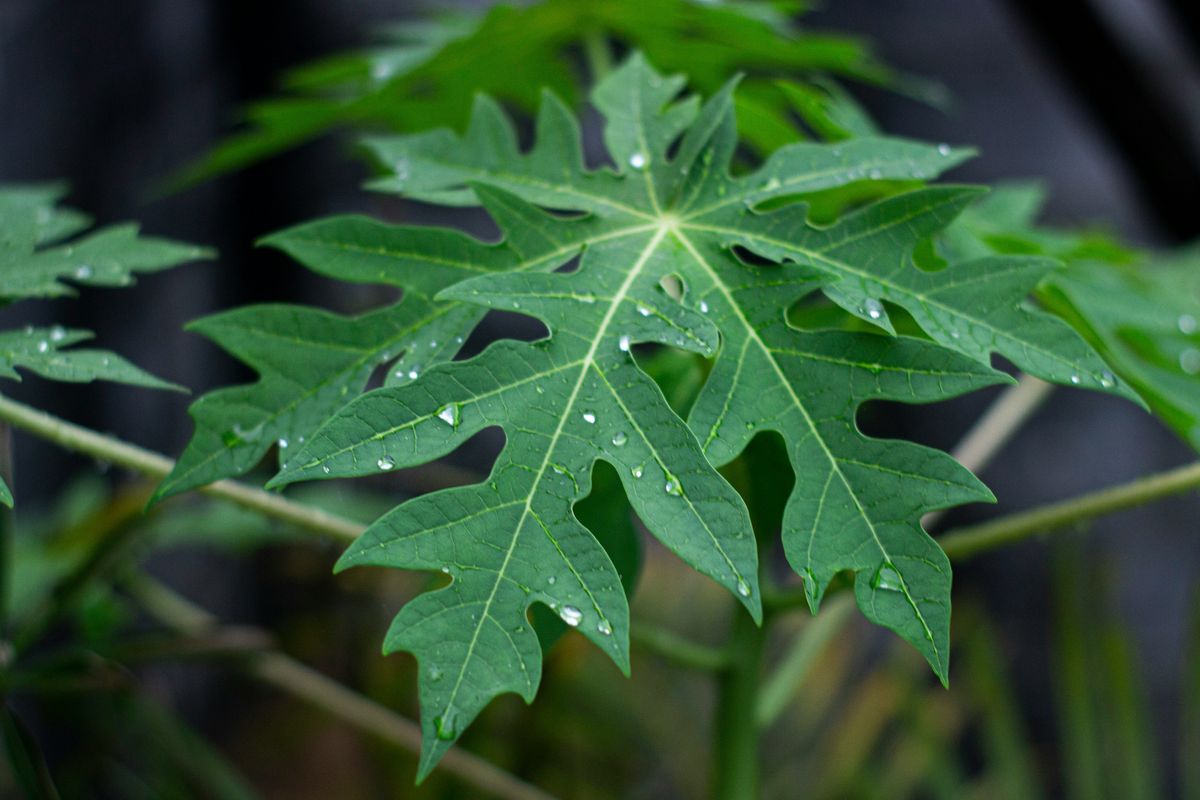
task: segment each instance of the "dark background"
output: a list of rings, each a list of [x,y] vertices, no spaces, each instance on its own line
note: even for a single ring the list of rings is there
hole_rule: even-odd
[[[69,202],[106,223],[136,217],[150,233],[216,246],[221,259],[144,278],[135,289],[85,291],[78,299],[13,308],[3,327],[44,320],[95,329],[102,344],[196,393],[250,377],[210,344],[180,328],[196,316],[254,301],[301,301],[347,310],[361,305],[361,295],[330,294],[328,285],[251,243],[274,229],[335,211],[372,211],[374,201],[356,189],[365,172],[341,141],[327,139],[250,169],[166,198],[147,201],[155,181],[205,150],[230,128],[240,104],[270,92],[282,68],[367,41],[373,25],[414,12],[411,3],[376,0],[260,0],[252,2],[177,0],[0,0],[0,181],[68,180],[73,187]],[[1145,0],[1025,2],[1021,0],[843,0],[811,17],[811,25],[870,37],[890,64],[944,82],[954,101],[945,112],[877,91],[858,92],[889,132],[981,147],[982,156],[952,176],[965,182],[1041,177],[1051,193],[1046,219],[1055,224],[1101,223],[1140,244],[1166,247],[1200,235],[1200,30],[1194,3]],[[1132,627],[1166,747],[1174,723],[1188,597],[1200,578],[1200,502],[1192,495],[1105,520],[1078,555],[1111,563],[1109,589],[1099,601]],[[1029,506],[1180,464],[1193,456],[1151,418],[1130,405],[1098,395],[1061,389],[983,476],[1008,510]],[[956,572],[956,585],[985,596],[1008,636],[1035,727],[1047,692],[1039,666],[1046,635],[1047,577],[1043,547],[1033,543],[993,555]],[[33,379],[3,390],[74,421],[170,454],[180,452],[191,432],[186,396],[121,388],[53,385]],[[200,560],[168,567],[196,597],[251,618],[267,614],[262,593],[275,591],[222,561]],[[88,466],[41,443],[18,437],[16,475],[22,503],[50,502],[72,471]],[[900,415],[895,423],[920,440],[949,448],[990,399],[984,394],[947,407],[931,424],[929,413]],[[992,511],[958,513],[959,520]]]

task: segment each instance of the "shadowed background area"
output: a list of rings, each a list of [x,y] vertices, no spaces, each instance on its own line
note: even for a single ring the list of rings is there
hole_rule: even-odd
[[[200,392],[253,377],[208,342],[181,327],[198,316],[256,301],[304,302],[344,312],[362,310],[386,297],[367,288],[336,287],[253,242],[265,233],[322,215],[353,210],[398,219],[413,212],[360,191],[366,171],[344,138],[326,138],[240,172],[158,198],[157,182],[227,134],[240,106],[273,90],[282,69],[366,42],[379,25],[420,12],[414,3],[373,0],[264,0],[252,3],[136,0],[4,0],[0,19],[0,181],[68,180],[69,203],[105,223],[137,218],[147,232],[217,247],[220,259],[140,279],[133,289],[84,291],[81,297],[8,310],[7,326],[50,321],[94,329],[100,341],[156,374]],[[982,155],[950,176],[960,182],[1039,178],[1050,192],[1045,220],[1056,225],[1101,224],[1140,244],[1168,247],[1200,236],[1200,22],[1184,0],[1073,0],[1056,4],[1009,0],[843,0],[807,17],[806,25],[872,38],[889,64],[944,83],[952,101],[942,110],[883,91],[853,87],[887,133],[979,146]],[[1117,621],[1129,630],[1163,762],[1173,765],[1189,611],[1200,576],[1200,503],[1193,494],[1102,521],[1094,534],[1056,552],[1034,541],[956,569],[956,605],[993,619],[1031,737],[1055,786],[1055,683],[1049,676],[1054,580],[1073,573],[1098,618]],[[338,644],[371,642],[404,591],[393,591],[384,602],[355,589],[342,598],[324,571],[330,556],[274,552],[234,560],[200,548],[156,561],[157,572],[219,614],[281,630],[292,646],[359,685],[375,686],[398,705],[412,702],[412,683],[383,676],[403,658],[351,661]],[[1110,397],[1061,389],[982,475],[1006,509],[1024,508],[1186,462],[1190,450],[1144,412]],[[272,751],[278,730],[254,726],[250,711],[267,708],[267,720],[290,720],[253,685],[218,680],[206,672],[165,670],[152,675],[268,796],[361,796],[392,796],[387,752],[307,718],[300,729],[321,745],[298,744],[296,732],[278,749],[312,762],[284,764]],[[62,386],[29,378],[2,391],[55,414],[168,454],[179,454],[191,433],[187,396],[110,386]],[[935,409],[880,409],[871,429],[950,449],[994,396],[983,393]],[[96,472],[97,466],[18,434],[15,487],[23,506],[51,506],[74,474]],[[651,671],[631,688],[572,648],[564,670],[648,702],[670,679]],[[693,734],[683,733],[673,764],[651,767],[636,796],[691,796],[685,769]],[[650,564],[642,580],[651,603],[686,609],[689,589],[673,599],[652,584],[678,565]],[[586,723],[559,720],[528,731],[535,752],[539,737],[587,738]],[[455,462],[473,472],[485,472],[496,447],[484,441]],[[582,702],[549,674],[546,705]],[[669,715],[696,690],[684,680],[656,713]],[[53,757],[70,759],[70,732],[50,732]],[[398,475],[375,486],[392,497],[415,489]],[[989,516],[993,510],[970,508],[948,515],[946,525]],[[493,729],[529,713],[518,704],[504,704]],[[593,697],[579,713],[605,716]],[[880,646],[876,634],[855,629],[871,648]],[[771,758],[786,759],[788,743],[779,741]],[[347,790],[345,774],[366,768]]]

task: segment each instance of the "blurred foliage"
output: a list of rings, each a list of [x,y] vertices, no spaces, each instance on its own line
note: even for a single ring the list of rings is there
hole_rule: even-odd
[[[288,150],[336,128],[404,132],[444,125],[462,129],[476,93],[486,93],[529,114],[536,108],[544,88],[576,106],[584,97],[580,60],[606,60],[599,43],[609,39],[625,48],[642,50],[661,70],[688,73],[693,86],[705,95],[715,92],[736,72],[747,72],[736,100],[747,143],[762,154],[805,135],[794,123],[802,118],[817,135],[836,139],[867,132],[871,123],[833,77],[892,88],[933,102],[942,98],[940,87],[902,74],[878,60],[866,43],[851,36],[813,32],[794,21],[806,11],[803,3],[754,0],[543,0],[526,4],[499,3],[484,10],[438,10],[420,19],[393,25],[382,31],[382,44],[369,50],[334,56],[292,70],[284,77],[281,96],[257,102],[245,111],[245,127],[171,179],[176,188],[237,169]]]

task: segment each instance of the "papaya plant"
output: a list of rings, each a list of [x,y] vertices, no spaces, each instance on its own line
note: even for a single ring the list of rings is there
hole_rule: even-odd
[[[855,604],[865,619],[895,633],[944,685],[951,677],[953,560],[1200,486],[1200,464],[932,537],[935,514],[996,498],[975,475],[1055,385],[1104,393],[1147,408],[1194,448],[1200,447],[1200,296],[1193,250],[1162,257],[1141,252],[1101,233],[1040,228],[1036,188],[959,186],[941,179],[974,154],[971,148],[887,137],[827,74],[909,89],[918,84],[881,65],[852,40],[799,32],[773,3],[568,3],[551,1],[406,25],[386,49],[327,61],[292,76],[293,98],[259,107],[254,130],[226,143],[182,180],[235,168],[341,124],[360,130],[375,192],[444,210],[460,227],[404,225],[355,214],[303,222],[260,240],[325,278],[398,290],[399,298],[354,316],[301,305],[255,305],[219,312],[190,326],[258,374],[254,382],[210,391],[192,404],[193,437],[174,461],[0,397],[0,420],[160,481],[147,499],[150,526],[122,519],[146,541],[170,541],[179,496],[194,489],[249,511],[250,518],[185,514],[216,541],[260,546],[265,518],[347,545],[334,570],[368,566],[421,574],[381,637],[384,651],[415,657],[419,726],[258,642],[237,654],[252,673],[419,754],[416,781],[445,769],[480,791],[518,799],[550,796],[456,746],[484,710],[508,693],[534,703],[548,655],[580,634],[628,676],[638,645],[715,678],[711,795],[739,799],[774,791],[759,773],[759,739]],[[134,274],[209,255],[120,227],[68,242],[87,221],[55,205],[62,190],[19,186],[0,192],[0,290],[10,301],[70,293],[72,285],[124,285]],[[8,687],[40,675],[36,655],[49,627],[97,585],[113,585],[182,637],[212,635],[216,621],[141,571],[141,553],[113,556],[115,539],[102,538],[64,567],[46,566],[32,609],[9,626]],[[645,550],[660,546],[728,596],[729,635],[719,648],[639,625],[631,610]],[[934,403],[997,386],[1001,397],[955,454],[862,430],[864,405]],[[377,477],[433,464],[491,429],[504,440],[485,474],[465,474],[398,502],[274,492],[304,482]],[[112,353],[64,348],[87,335],[55,328],[10,333],[5,376],[21,367],[58,380],[107,379],[170,389]],[[53,779],[29,731],[6,705],[4,728],[16,780],[33,796],[54,796]],[[818,615],[769,673],[768,637],[800,606]],[[569,74],[586,62],[602,145],[586,148],[578,88]],[[984,627],[967,638],[973,682],[999,682],[980,652],[992,646]],[[222,765],[200,791],[242,797],[250,790]],[[497,335],[483,323],[497,311],[526,319]],[[1021,737],[1000,723],[985,730],[1001,750]],[[273,473],[261,489],[239,481],[267,460]],[[469,231],[480,209],[498,232],[489,239]],[[1016,797],[1037,782],[1019,773],[1006,784]],[[829,795],[849,790],[846,775],[831,775]],[[518,133],[525,113],[533,113],[529,144]],[[168,725],[171,741],[190,742],[191,732]],[[162,722],[138,694],[137,713]],[[30,563],[55,563],[34,547]]]

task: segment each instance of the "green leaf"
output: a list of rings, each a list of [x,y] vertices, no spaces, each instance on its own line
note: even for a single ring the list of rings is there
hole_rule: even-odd
[[[384,647],[414,652],[421,666],[423,776],[492,697],[510,691],[531,700],[540,676],[540,652],[527,616],[532,603],[549,604],[625,667],[629,610],[610,556],[572,511],[589,492],[593,464],[600,459],[615,466],[635,511],[656,537],[759,613],[755,546],[742,500],[710,466],[732,460],[761,430],[781,434],[796,478],[783,518],[783,545],[815,608],[834,573],[854,569],[859,608],[917,646],[944,681],[948,663],[950,569],[947,559],[918,523],[927,511],[992,497],[974,477],[946,455],[914,444],[868,438],[856,426],[857,408],[871,401],[933,402],[1008,379],[986,364],[994,339],[1031,340],[1059,361],[1081,370],[1094,355],[1068,327],[1020,308],[1030,289],[1023,275],[1044,270],[1049,262],[1004,258],[927,273],[913,265],[913,249],[939,232],[978,192],[953,186],[922,189],[879,201],[820,229],[808,223],[799,196],[872,182],[920,181],[962,161],[965,151],[895,139],[861,138],[836,145],[792,144],[746,175],[729,173],[736,142],[731,83],[706,103],[679,96],[685,81],[659,75],[637,54],[595,88],[594,102],[605,118],[604,142],[615,169],[587,167],[575,117],[552,94],[543,99],[532,148],[522,153],[513,126],[494,101],[481,97],[463,137],[445,130],[372,141],[369,146],[390,174],[374,186],[451,207],[482,204],[504,234],[490,246],[453,232],[374,225],[371,236],[346,234],[344,221],[321,224],[325,236],[283,234],[288,250],[327,275],[404,286],[405,300],[465,310],[463,337],[487,307],[531,315],[545,322],[551,335],[534,343],[499,341],[471,360],[424,364],[414,380],[382,388],[351,401],[293,451],[273,483],[374,474],[425,463],[449,452],[486,427],[503,428],[507,441],[487,481],[411,499],[377,521],[341,560],[341,568],[366,564],[449,573],[449,585],[411,601],[398,615]],[[235,346],[265,376],[250,401],[214,416],[213,431],[258,422],[271,370],[309,388],[330,339],[309,310],[285,345],[255,330]],[[716,357],[685,426],[632,356],[640,341]],[[872,333],[794,329],[786,323],[788,308],[820,291],[875,326]],[[881,297],[906,307],[935,341],[893,336]],[[989,335],[949,336],[941,327],[946,317],[984,320]],[[977,284],[977,272],[1019,274],[997,290]],[[871,281],[896,288],[859,300]],[[582,254],[577,269],[546,274]],[[757,253],[756,264],[745,263],[735,245]],[[338,361],[321,374],[340,374]]]
[[[56,205],[65,191],[60,185],[47,184],[0,186],[0,304],[6,305],[24,299],[75,295],[74,285],[97,286],[123,286],[132,283],[134,273],[157,271],[209,256],[202,248],[137,235],[136,225],[119,225],[67,241],[89,227],[91,221],[82,214]],[[91,338],[90,332],[59,327],[39,328],[29,326],[20,331],[0,331],[0,376],[19,380],[18,368],[28,369],[47,379],[70,382],[87,382],[100,379],[148,387],[176,389],[180,388],[154,377],[110,351],[87,349],[63,349]],[[6,502],[6,488],[0,500]]]
[[[1172,257],[1135,266],[1093,261],[1073,263],[1064,273],[1055,276],[1041,292],[1046,303],[1074,323],[1105,357],[1117,375],[1139,392],[1155,415],[1195,449],[1200,451],[1200,278],[1200,251],[1193,249]]]
[[[799,28],[792,21],[803,9],[785,11],[768,3],[688,0],[544,0],[524,5],[496,4],[485,14],[466,12],[437,14],[426,20],[390,26],[378,47],[328,58],[289,73],[282,95],[252,104],[245,116],[245,127],[169,181],[178,187],[236,169],[290,149],[334,129],[412,131],[435,125],[462,125],[472,96],[483,91],[529,111],[538,103],[537,90],[545,85],[572,103],[580,94],[570,53],[589,33],[609,38],[629,48],[642,50],[665,69],[690,70],[695,86],[713,92],[733,73],[747,69],[753,75],[743,111],[754,119],[746,140],[762,152],[800,135],[790,119],[791,99],[773,86],[778,75],[790,76],[797,86],[827,87],[830,74],[931,98],[932,89],[885,66],[860,39]],[[808,107],[809,119],[844,121],[845,102],[827,108]]]

